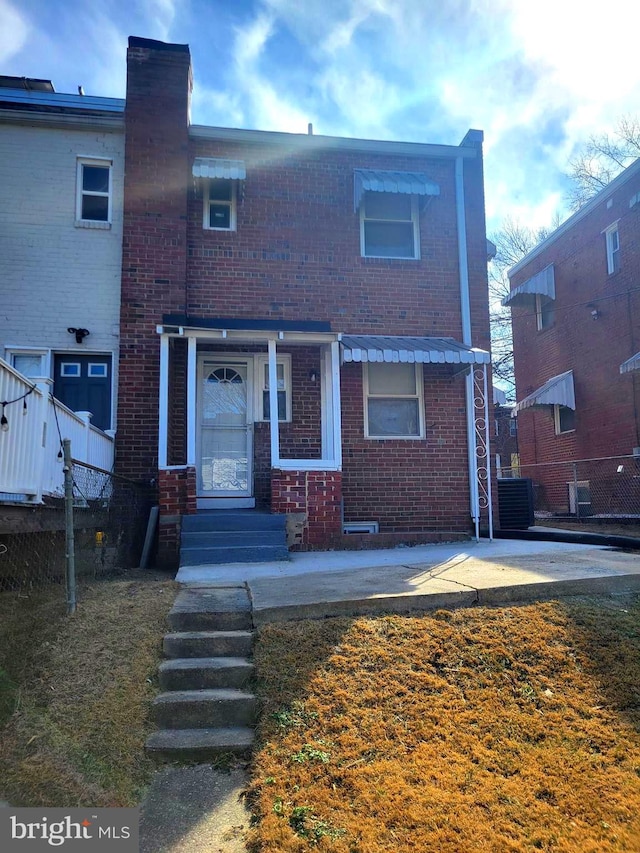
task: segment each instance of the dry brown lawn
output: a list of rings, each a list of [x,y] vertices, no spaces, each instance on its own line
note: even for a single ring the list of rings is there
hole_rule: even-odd
[[[64,590],[56,587],[28,595],[9,592],[0,594],[0,666],[14,688],[11,714],[0,736],[0,796],[19,806],[137,806],[154,765],[144,756],[143,744],[151,725],[148,718],[149,705],[158,689],[155,679],[167,614],[175,597],[176,585],[164,577],[141,573],[137,576],[81,584],[78,609],[72,618],[65,615]]]
[[[575,853],[640,852],[640,603],[639,599],[595,598],[490,609],[480,608],[413,617],[393,616],[268,625],[261,631],[256,656],[264,713],[259,733],[261,746],[254,759],[251,799],[257,820],[249,838],[252,849],[266,853],[297,853],[311,849],[351,853],[474,853],[478,851],[571,851]]]

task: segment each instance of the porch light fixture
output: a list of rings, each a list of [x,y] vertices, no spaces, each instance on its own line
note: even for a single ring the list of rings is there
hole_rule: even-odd
[[[90,334],[89,330],[85,328],[80,328],[70,327],[66,330],[71,334],[75,334],[76,343],[81,344],[83,343],[83,339]]]
[[[313,369],[309,371],[309,379],[310,381],[315,383],[317,381],[318,375],[316,370],[314,369]]]

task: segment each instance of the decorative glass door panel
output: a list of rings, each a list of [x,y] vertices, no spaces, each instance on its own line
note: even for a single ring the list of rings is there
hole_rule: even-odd
[[[251,461],[252,456],[250,398],[248,391],[248,368],[246,363],[228,363],[205,361],[201,365],[199,395],[199,445],[198,494],[202,497],[233,497],[250,496],[252,492],[252,480]]]

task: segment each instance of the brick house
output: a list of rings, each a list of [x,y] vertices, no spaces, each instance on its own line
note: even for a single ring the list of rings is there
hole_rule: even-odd
[[[20,374],[40,382],[73,411],[91,411],[93,424],[103,430],[115,430],[122,251],[122,207],[124,172],[124,101],[119,99],[56,93],[50,81],[18,77],[0,77],[0,184],[3,193],[0,208],[0,268],[2,275],[2,322],[0,326],[0,356]]]
[[[132,37],[129,41],[125,128],[126,139],[117,464],[121,472],[142,479],[158,479],[161,559],[175,564],[181,515],[209,507],[262,507],[291,515],[290,544],[306,549],[440,540],[470,535],[486,502],[485,433],[489,331],[481,132],[470,131],[459,146],[387,142],[190,125],[191,62],[188,47]]]
[[[493,428],[491,438],[491,444],[493,452],[496,477],[518,477],[519,465],[517,429],[517,420],[512,413],[513,405],[507,405],[505,392],[494,385],[493,390]]]
[[[584,472],[573,485],[564,466],[551,467],[556,463],[640,454],[639,394],[640,340],[640,160],[631,165],[510,270],[511,292],[504,302],[512,307],[519,452],[524,476],[533,476],[545,494],[545,508],[556,514],[574,514],[580,501],[595,514],[611,511],[615,505],[616,476],[635,471],[635,465],[612,461],[597,468],[598,485]],[[637,486],[635,477],[630,477],[627,498]],[[589,470],[596,472],[595,461]]]

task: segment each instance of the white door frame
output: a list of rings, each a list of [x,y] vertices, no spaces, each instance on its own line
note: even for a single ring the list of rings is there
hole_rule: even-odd
[[[252,354],[236,353],[198,352],[197,357],[196,394],[196,430],[195,441],[197,496],[197,508],[246,508],[255,506],[255,498],[253,492],[253,479],[254,469],[253,446],[254,415],[253,411],[254,391],[254,363]],[[212,364],[227,366],[236,364],[246,368],[247,413],[246,417],[247,453],[247,490],[236,495],[222,494],[218,496],[203,496],[200,486],[201,443],[202,417],[202,386],[205,364]]]

